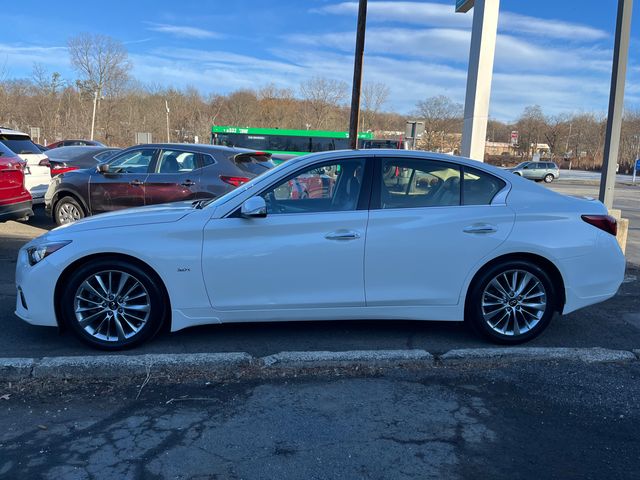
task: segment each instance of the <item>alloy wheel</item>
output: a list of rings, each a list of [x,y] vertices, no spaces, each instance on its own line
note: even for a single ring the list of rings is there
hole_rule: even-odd
[[[513,269],[499,274],[489,281],[482,294],[482,300],[481,310],[485,322],[492,330],[502,335],[515,337],[531,331],[542,319],[548,307],[546,290],[542,282],[537,276],[526,270]]]
[[[151,299],[147,290],[140,280],[132,274],[117,270],[106,270],[92,274],[82,282],[75,293],[74,304],[75,318],[81,328],[93,338],[108,342],[121,342],[134,336],[141,331],[149,319],[151,310]]]
[[[83,217],[82,213],[79,208],[75,205],[71,203],[66,202],[59,206],[58,211],[58,220],[60,225],[75,222]]]

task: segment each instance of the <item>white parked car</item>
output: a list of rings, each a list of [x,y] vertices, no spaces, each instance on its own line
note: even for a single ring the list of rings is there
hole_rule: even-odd
[[[25,170],[25,186],[30,192],[32,196],[34,205],[44,203],[44,197],[51,179],[50,170],[48,164],[42,160],[47,160],[47,156],[34,144],[29,136],[25,133],[1,127],[0,128],[0,141],[11,150],[28,163]]]
[[[546,328],[555,312],[568,313],[614,296],[623,278],[626,263],[615,238],[616,224],[600,202],[566,197],[502,170],[472,160],[423,152],[395,150],[363,150],[316,153],[291,160],[215,200],[156,205],[94,216],[53,230],[22,247],[17,264],[17,315],[32,324],[67,327],[92,346],[105,349],[129,348],[151,338],[166,322],[172,331],[197,325],[231,322],[368,319],[467,320],[476,330],[495,342],[516,343],[532,339]],[[314,184],[313,195],[295,195],[291,184]]]

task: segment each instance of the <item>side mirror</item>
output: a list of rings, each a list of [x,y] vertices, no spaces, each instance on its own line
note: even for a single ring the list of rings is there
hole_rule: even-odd
[[[109,172],[109,164],[104,163],[97,165],[97,172],[103,174],[105,174]]]
[[[266,203],[263,197],[259,196],[255,196],[248,199],[242,204],[241,209],[241,216],[245,218],[263,218],[267,216],[267,212]]]

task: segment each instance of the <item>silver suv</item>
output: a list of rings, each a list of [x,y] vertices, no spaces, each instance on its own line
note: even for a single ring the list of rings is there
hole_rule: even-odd
[[[559,178],[560,172],[559,167],[554,162],[530,161],[532,162],[524,162],[513,168],[509,168],[508,171],[525,178],[537,181],[543,181],[546,183],[550,183],[555,179]]]

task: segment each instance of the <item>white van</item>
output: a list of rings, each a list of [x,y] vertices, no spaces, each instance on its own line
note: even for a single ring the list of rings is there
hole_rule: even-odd
[[[45,194],[51,179],[47,156],[32,142],[30,137],[25,133],[1,127],[0,128],[0,141],[11,150],[28,163],[25,170],[25,186],[30,192],[32,196],[34,205],[44,203],[44,194]],[[41,162],[46,159],[48,162]]]

